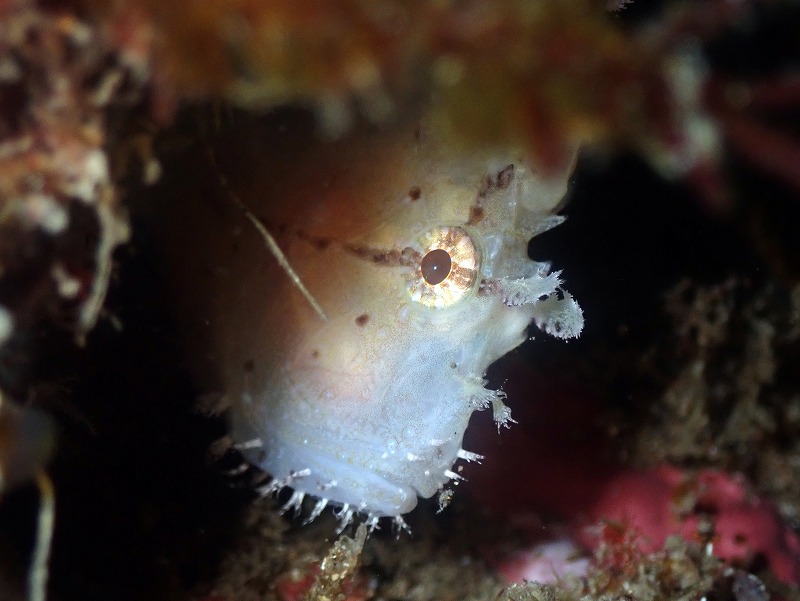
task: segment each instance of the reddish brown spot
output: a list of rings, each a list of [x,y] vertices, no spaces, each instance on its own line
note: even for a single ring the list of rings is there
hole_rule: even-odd
[[[314,349],[311,353],[312,358],[315,359],[319,358],[320,354],[320,352],[318,349]]]
[[[406,266],[413,265],[418,254],[409,248],[401,250],[397,249],[382,249],[362,246],[350,245],[346,245],[346,250],[359,258],[372,262],[379,265],[392,266]]]
[[[467,225],[476,225],[483,221],[485,217],[485,211],[482,206],[476,205],[470,206],[470,211],[469,220],[467,221]]]
[[[368,323],[369,319],[369,315],[365,313],[366,314],[362,314],[355,318],[355,322],[359,327],[363,327],[364,326]]]
[[[491,175],[487,175],[481,183],[478,194],[478,198],[483,198],[495,190],[502,190],[507,188],[513,180],[514,176],[514,165],[510,164],[497,173],[496,177],[493,178]]]
[[[514,165],[510,164],[500,171],[497,176],[496,183],[497,188],[501,190],[506,189],[510,185],[514,178]]]
[[[405,247],[401,253],[400,263],[404,266],[416,266],[421,261],[421,256],[419,252],[410,247]]]
[[[414,201],[418,200],[421,196],[421,190],[418,186],[414,186],[409,190],[408,195],[411,200]]]
[[[329,238],[311,235],[300,229],[295,230],[295,235],[299,238],[311,244],[316,250],[323,251],[327,249],[332,244],[332,240]]]
[[[491,176],[487,175],[482,181],[478,193],[478,197],[482,198],[488,195],[494,188],[494,183]]]
[[[320,251],[324,251],[329,247],[331,243],[330,239],[319,237],[314,238],[310,238],[310,241],[315,248]]]
[[[498,281],[494,279],[488,278],[484,278],[480,283],[478,289],[478,296],[491,296],[501,294],[502,289]]]

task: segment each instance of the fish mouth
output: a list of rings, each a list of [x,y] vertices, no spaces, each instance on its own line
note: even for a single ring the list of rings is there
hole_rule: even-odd
[[[368,452],[374,457],[375,450],[359,453],[349,443],[345,452],[331,452],[321,448],[315,444],[282,440],[271,445],[273,449],[255,449],[246,453],[247,460],[267,472],[280,487],[285,485],[296,491],[322,499],[333,505],[347,506],[359,512],[376,517],[394,517],[411,511],[417,504],[417,491],[412,485],[405,483],[394,474],[378,469],[368,464],[374,463],[363,456]]]

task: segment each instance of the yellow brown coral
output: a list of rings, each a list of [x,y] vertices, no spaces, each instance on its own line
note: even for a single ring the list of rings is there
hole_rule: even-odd
[[[577,141],[637,139],[641,144],[655,136],[668,136],[674,111],[661,42],[624,32],[593,0],[538,2],[472,0],[468,2],[377,2],[307,0],[303,2],[195,1],[178,5],[148,0],[119,0],[103,17],[110,40],[125,56],[144,39],[151,40],[153,80],[165,88],[154,92],[174,99],[200,94],[219,94],[240,105],[261,108],[290,103],[314,107],[331,133],[346,129],[357,112],[373,120],[386,120],[417,103],[433,104],[442,124],[474,144],[492,140],[530,143],[543,165],[556,165]]]

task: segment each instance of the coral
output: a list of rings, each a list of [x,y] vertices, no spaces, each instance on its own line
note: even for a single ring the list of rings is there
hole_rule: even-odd
[[[42,326],[54,323],[73,331],[81,341],[98,320],[110,280],[113,250],[128,237],[127,222],[120,209],[106,153],[106,112],[119,93],[124,72],[108,65],[109,56],[92,27],[69,12],[45,12],[32,3],[21,0],[0,4],[0,179],[0,391],[7,390],[22,398],[28,397],[26,376],[36,350],[32,343]],[[30,408],[21,408],[0,393],[0,494],[28,479],[37,481],[42,497],[38,531],[29,586],[30,599],[44,599],[53,514],[53,490],[44,469],[54,437],[51,427]]]
[[[656,361],[663,366],[673,365],[674,373],[663,376],[670,382],[662,396],[651,406],[634,442],[637,447],[630,453],[641,463],[653,464],[665,460],[690,465],[698,463],[745,471],[762,492],[775,499],[786,517],[793,519],[800,515],[797,500],[796,473],[800,410],[794,364],[799,351],[798,304],[800,293],[796,287],[788,289],[777,283],[756,289],[735,279],[716,285],[697,287],[684,280],[667,295],[666,304],[674,325],[675,346],[668,361]]]
[[[690,5],[678,5],[663,14],[658,27],[627,31],[615,25],[594,0],[531,3],[517,0],[452,3],[384,2],[378,6],[348,0],[262,3],[238,0],[210,3],[195,1],[179,7],[151,0],[120,0],[111,4],[90,2],[111,44],[128,64],[134,64],[152,79],[154,111],[166,118],[182,98],[222,96],[238,105],[258,109],[284,104],[313,107],[328,132],[336,136],[349,129],[359,114],[376,123],[394,119],[424,99],[435,98],[433,109],[441,126],[468,147],[494,141],[526,144],[543,167],[557,170],[571,155],[575,142],[633,146],[667,174],[693,177],[713,202],[720,197],[718,165],[725,135],[766,168],[795,181],[795,142],[749,121],[753,110],[775,98],[797,104],[792,75],[755,83],[708,76],[708,68],[699,51],[700,42],[747,21],[754,9],[747,4],[715,0]],[[767,157],[753,148],[771,148]]]
[[[320,567],[323,561],[329,562],[344,549],[344,559],[360,563],[344,593],[348,599],[379,598],[400,598],[415,601],[436,598],[445,589],[451,599],[491,599],[501,591],[502,586],[488,571],[485,563],[475,558],[465,545],[473,545],[478,543],[457,537],[452,543],[442,543],[434,525],[417,525],[412,554],[400,539],[375,535],[368,537],[361,552],[357,534],[355,539],[344,533],[332,549],[328,538],[333,528],[333,520],[330,515],[300,530],[289,530],[272,503],[262,502],[252,506],[248,511],[245,531],[227,557],[210,594],[205,589],[198,592],[199,598],[250,600],[279,599],[287,601],[320,597],[310,591],[320,574],[328,589],[326,594],[335,595],[341,582],[332,576],[338,573],[337,563],[330,568]]]
[[[362,523],[357,529],[354,538],[343,536],[336,541],[320,564],[320,569],[312,586],[304,598],[307,601],[342,601],[346,599],[353,601],[362,601],[368,596],[366,591],[362,592],[357,590],[359,583],[353,581],[358,569],[361,554],[367,534],[367,527]]]
[[[749,565],[758,557],[763,558],[771,571],[786,584],[797,584],[800,580],[800,538],[783,523],[772,503],[749,492],[742,479],[722,472],[706,470],[694,474],[682,472],[670,466],[662,466],[654,470],[621,473],[606,482],[597,498],[586,511],[586,524],[608,521],[641,537],[635,546],[645,552],[657,551],[669,536],[679,534],[686,540],[708,541],[715,556],[737,565]],[[590,529],[579,529],[576,533],[577,539],[595,548],[597,537]],[[614,561],[623,567],[636,565],[636,561]]]
[[[621,541],[609,542],[595,554],[594,562],[585,578],[580,581],[572,580],[561,581],[553,584],[531,583],[518,583],[507,588],[498,599],[505,601],[567,601],[635,598],[651,601],[686,601],[724,592],[731,587],[721,576],[718,562],[698,545],[685,543],[676,537],[667,541],[663,548],[647,554],[639,554],[632,563],[623,564],[608,559],[609,555],[631,559],[627,554],[618,555],[619,549],[627,543]]]
[[[28,601],[45,601],[49,559],[55,511],[55,500],[52,482],[45,470],[45,464],[49,459],[55,445],[52,422],[45,416],[33,409],[21,409],[14,403],[5,399],[0,391],[0,501],[14,488],[28,481],[34,481],[39,489],[40,499],[35,542],[28,577]],[[3,579],[8,578],[11,582],[5,586],[10,590],[17,588],[12,576],[3,574]],[[2,572],[9,568],[3,565]]]
[[[120,210],[106,152],[105,112],[120,92],[124,71],[108,66],[108,54],[92,28],[69,13],[48,13],[35,8],[32,2],[6,2],[2,8],[3,28],[0,32],[0,61],[3,67],[2,95],[5,101],[0,116],[0,225],[2,229],[0,306],[4,309],[4,343],[22,336],[46,317],[70,324],[81,337],[90,330],[98,318],[109,282],[113,249],[127,239],[127,223]]]
[[[501,443],[473,439],[472,446],[485,456],[483,469],[468,473],[467,492],[482,505],[514,520],[534,512],[558,520],[564,533],[551,538],[538,520],[524,528],[530,541],[522,548],[526,550],[568,537],[587,549],[597,549],[610,542],[614,553],[601,559],[629,569],[637,569],[643,555],[660,549],[669,536],[678,535],[689,541],[710,542],[713,555],[746,570],[758,565],[767,569],[782,582],[795,586],[800,580],[800,543],[783,508],[759,493],[731,463],[725,471],[706,469],[682,469],[666,464],[644,469],[620,461],[621,449],[612,446],[601,426],[603,411],[581,385],[548,384],[512,371],[510,379],[517,383],[507,391],[520,423],[504,434]],[[655,439],[687,425],[684,417],[661,416],[650,428],[642,429],[640,443],[651,445]],[[515,553],[497,568],[502,573],[525,573]],[[521,390],[531,399],[544,399],[531,408],[512,403]],[[744,458],[754,454],[752,444],[737,447]],[[642,452],[629,454],[642,462],[654,455]],[[680,447],[663,446],[674,451],[670,458],[676,461]],[[774,498],[774,489],[765,488],[770,495]],[[791,461],[791,454],[782,459]]]
[[[541,584],[553,584],[576,578],[585,577],[590,567],[590,560],[579,546],[567,536],[535,544],[531,549],[515,553],[510,557],[505,559],[497,566],[496,571],[506,582],[511,583],[535,582]]]
[[[53,452],[55,445],[55,437],[53,424],[46,414],[31,408],[21,409],[17,403],[6,398],[0,392],[0,498],[6,492],[32,479],[43,469]]]

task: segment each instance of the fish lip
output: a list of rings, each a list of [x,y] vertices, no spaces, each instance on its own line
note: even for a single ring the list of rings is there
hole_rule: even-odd
[[[327,500],[334,505],[348,505],[363,513],[378,516],[397,516],[411,511],[417,504],[418,491],[411,483],[407,483],[394,472],[371,468],[353,460],[349,460],[340,453],[322,448],[314,444],[304,444],[285,439],[274,439],[266,449],[256,449],[246,452],[246,459],[268,473],[279,482],[283,481],[292,489]],[[294,474],[307,472],[307,476],[293,477]],[[369,452],[363,445],[362,452]]]

